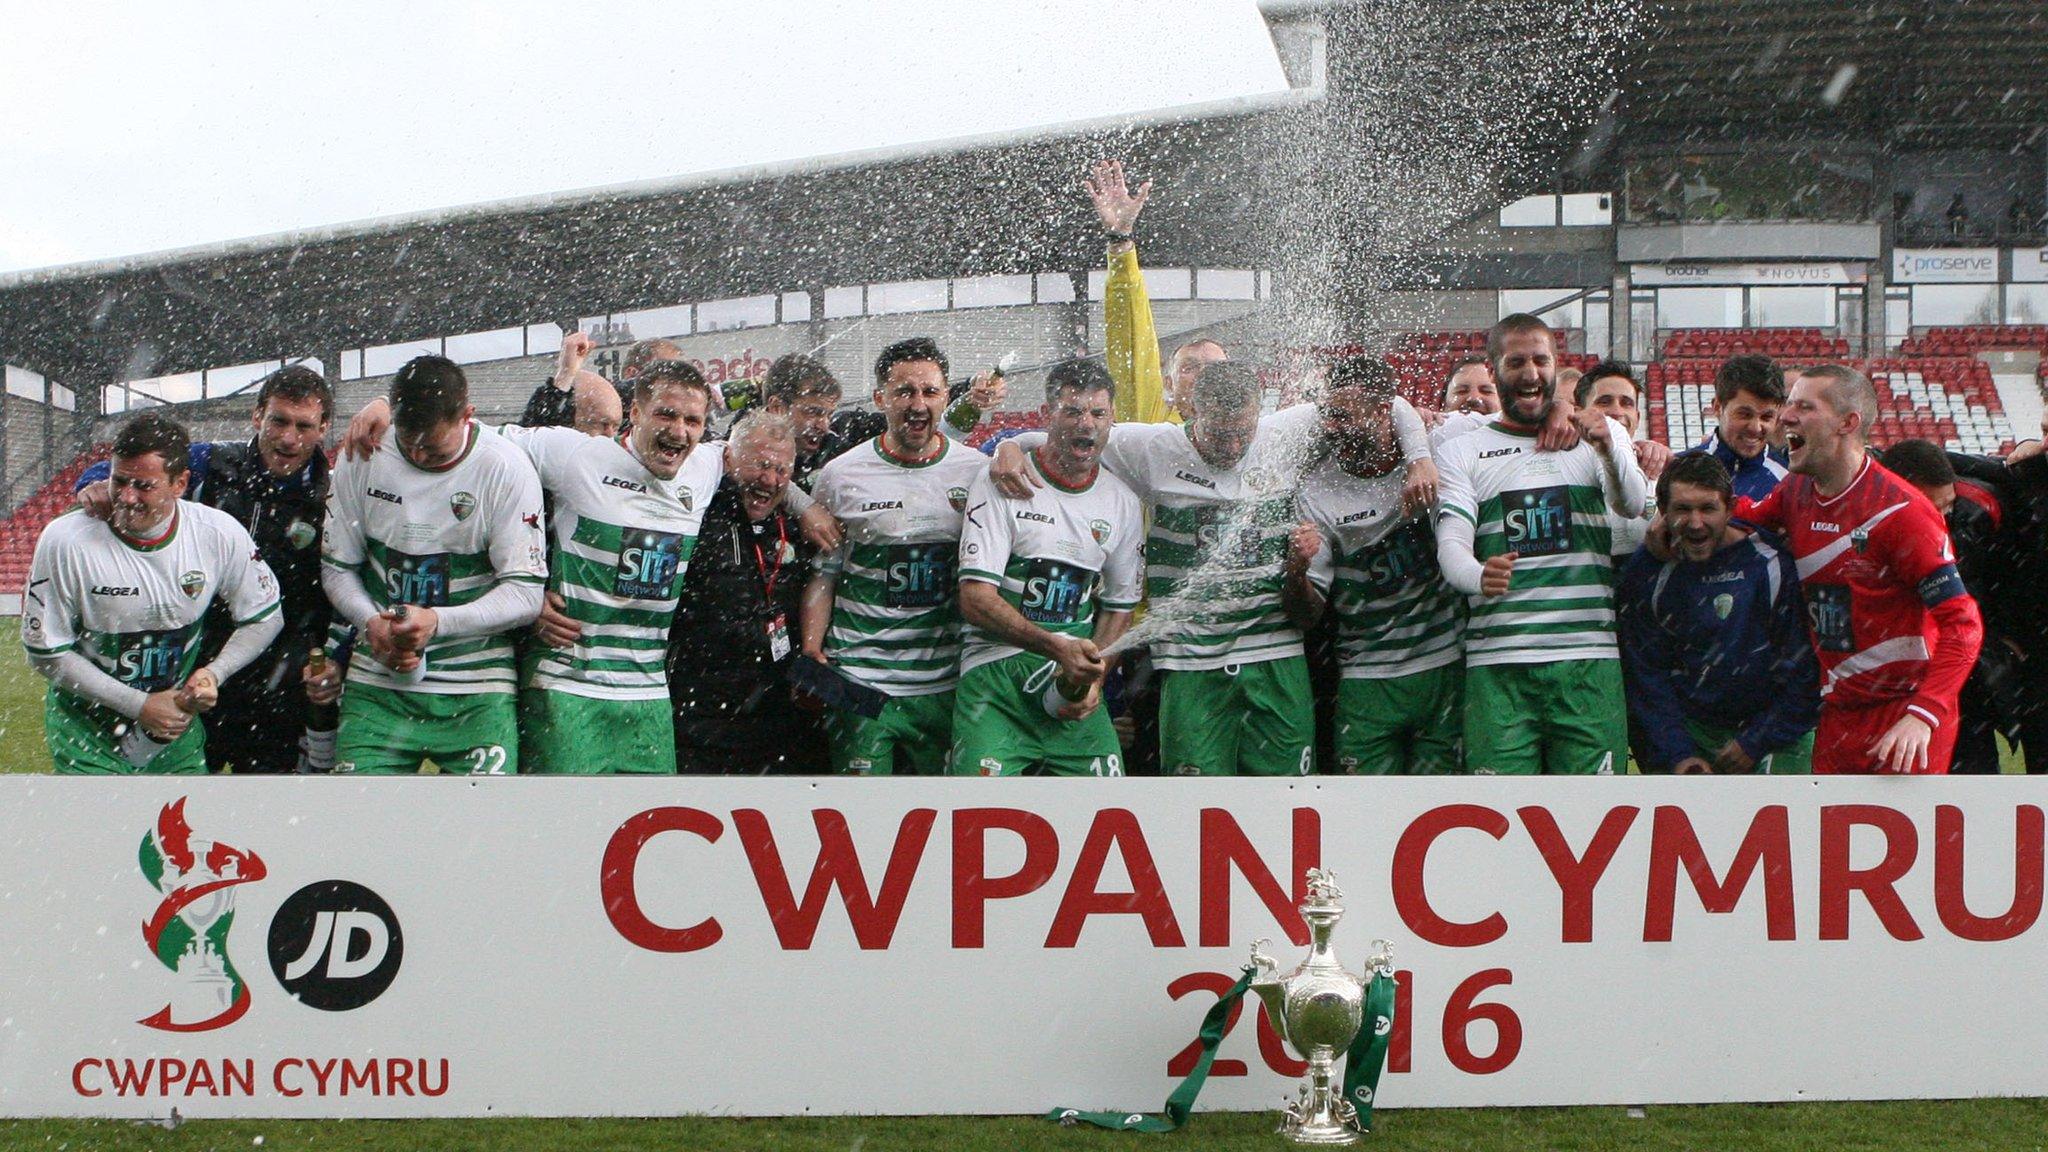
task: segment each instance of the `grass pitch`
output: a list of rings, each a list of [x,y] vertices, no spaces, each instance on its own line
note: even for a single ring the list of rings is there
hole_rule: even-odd
[[[1162,1137],[1061,1127],[1035,1118],[857,1117],[782,1119],[513,1119],[381,1121],[194,1121],[172,1128],[128,1121],[0,1121],[0,1152],[216,1152],[312,1149],[357,1152],[448,1152],[471,1149],[549,1152],[892,1152],[896,1149],[983,1152],[1090,1149],[1199,1148],[1207,1152],[1276,1152],[1284,1148],[1269,1114],[1200,1114],[1180,1133]],[[1621,1108],[1382,1111],[1367,1148],[1445,1152],[1569,1150],[1798,1152],[1919,1149],[2048,1152],[2048,1100],[1987,1099],[1963,1101],[1649,1107],[1639,1120]],[[43,740],[44,682],[28,666],[18,642],[18,620],[0,618],[0,772],[47,772],[51,764]],[[1155,1108],[1157,1101],[1130,1101],[1131,1106]]]
[[[740,1152],[761,1149],[795,1152],[893,1152],[898,1149],[955,1152],[1034,1152],[1038,1150],[1199,1148],[1207,1152],[1279,1152],[1285,1147],[1268,1115],[1199,1113],[1183,1131],[1165,1137],[1068,1128],[1032,1118],[587,1119],[570,1120],[508,1119],[417,1121],[200,1121],[176,1128],[112,1121],[0,1121],[0,1148],[122,1152],[227,1152],[231,1150],[347,1149],[362,1152],[450,1152],[471,1149],[582,1152]],[[1442,1152],[1577,1152],[1689,1152],[1693,1150],[1787,1152],[1921,1149],[2035,1152],[2048,1143],[2048,1101],[1988,1099],[1965,1101],[1649,1107],[1639,1120],[1621,1108],[1384,1111],[1366,1149]]]

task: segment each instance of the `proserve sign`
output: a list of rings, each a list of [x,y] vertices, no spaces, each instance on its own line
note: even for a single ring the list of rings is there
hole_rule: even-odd
[[[1999,253],[1996,248],[1962,248],[1958,249],[1894,249],[1891,268],[1893,281],[1899,283],[1989,283],[1998,281]]]
[[[0,1114],[22,1115],[338,1116],[1040,1112],[1050,1107],[1152,1108],[1192,1065],[1195,1027],[1262,936],[1296,956],[1307,934],[1295,907],[1307,867],[1333,869],[1347,892],[1337,949],[1356,965],[1380,936],[1393,940],[1402,983],[1381,1100],[1392,1107],[2048,1094],[2048,1069],[2023,1054],[2048,1027],[2048,998],[2032,994],[2043,964],[2043,788],[2031,779],[1565,779],[1027,780],[117,779],[0,778],[13,832],[0,843],[0,986],[16,989],[0,1032]],[[1302,1071],[1257,1012],[1231,1019],[1202,1106],[1267,1109]]]

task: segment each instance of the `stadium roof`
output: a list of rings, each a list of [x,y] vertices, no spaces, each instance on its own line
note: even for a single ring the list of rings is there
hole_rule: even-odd
[[[1621,107],[1628,134],[1641,142],[1733,139],[1765,133],[1814,133],[1910,148],[2010,148],[2039,143],[2048,125],[2048,3],[2024,0],[1664,0],[1659,33]]]
[[[1380,134],[1368,144],[1387,149],[1426,146],[1437,124],[1359,126],[1351,112],[1391,68],[1441,67],[1425,83],[1486,83],[1571,12],[1495,0],[1516,14],[1493,45],[1461,45],[1437,61],[1399,62],[1351,6],[1269,2],[1275,24],[1321,10],[1329,16],[1327,89],[1298,73],[1292,93],[1168,113],[1145,123],[1078,124],[1028,139],[984,139],[448,212],[127,260],[0,277],[0,354],[81,389],[107,382],[699,300],[895,280],[1026,272],[1095,263],[1092,220],[1073,180],[1098,155],[1130,156],[1167,191],[1146,218],[1145,257],[1151,265],[1270,266],[1302,237],[1284,228],[1244,227],[1309,160],[1276,161],[1275,144],[1308,123]],[[1821,5],[1745,0],[1672,0],[1657,11],[1624,75],[1617,140],[1623,145],[1777,134],[1837,134],[1879,143],[2010,148],[2037,139],[2048,113],[2041,61],[2048,58],[2048,18],[2038,0],[1893,0]],[[1525,129],[1554,172],[1590,126],[1567,116]],[[1493,178],[1492,204],[1547,184],[1545,167],[1522,162]],[[1376,220],[1328,220],[1338,251],[1372,242]],[[1596,20],[1602,0],[1582,0],[1575,19]]]

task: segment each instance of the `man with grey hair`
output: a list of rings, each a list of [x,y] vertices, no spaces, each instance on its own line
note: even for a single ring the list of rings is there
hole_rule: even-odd
[[[667,664],[678,770],[685,773],[760,774],[824,771],[828,767],[819,715],[795,707],[787,678],[796,621],[814,556],[785,500],[797,451],[796,423],[785,413],[756,410],[743,415],[730,430],[727,473],[709,502],[669,634]]]
[[[1804,369],[1794,382],[1781,416],[1791,473],[1762,501],[1742,501],[1737,514],[1743,522],[1781,534],[1796,563],[1821,670],[1821,709],[1813,756],[1814,773],[1947,773],[1958,730],[1957,705],[1960,689],[1976,661],[1983,635],[1979,609],[1963,586],[1943,518],[1924,495],[1871,458],[1866,442],[1878,415],[1878,398],[1868,378],[1844,366],[1826,365]]]

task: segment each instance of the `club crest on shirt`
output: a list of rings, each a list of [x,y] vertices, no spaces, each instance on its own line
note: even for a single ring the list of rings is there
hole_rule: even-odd
[[[955,512],[964,512],[968,496],[966,487],[955,486],[948,489],[947,496],[950,505]]]
[[[1100,546],[1107,547],[1111,534],[1111,525],[1105,519],[1092,519],[1090,523],[1091,532],[1096,543]]]
[[[286,540],[293,548],[302,550],[311,546],[318,539],[318,529],[313,525],[301,519],[294,519],[285,531]]]
[[[1852,548],[1859,554],[1866,553],[1870,539],[1870,534],[1866,528],[1858,527],[1851,532],[1849,537]]]
[[[1245,470],[1243,476],[1244,484],[1255,493],[1263,494],[1277,490],[1281,486],[1279,475],[1273,469],[1262,466],[1255,466]]]
[[[474,495],[465,491],[454,493],[450,500],[451,511],[458,522],[466,521],[475,510],[477,502]]]
[[[1730,616],[1734,605],[1734,598],[1731,594],[1723,593],[1715,596],[1712,601],[1713,608],[1718,619],[1726,621]]]
[[[182,574],[179,579],[179,586],[182,592],[190,599],[196,599],[205,586],[205,576],[201,571],[191,570]]]

